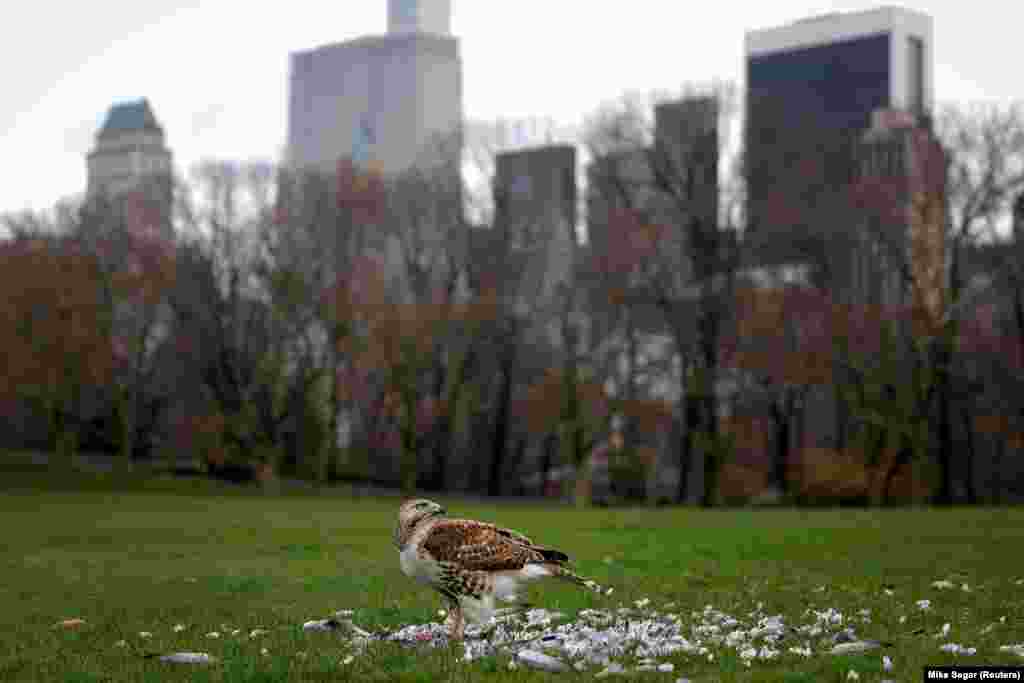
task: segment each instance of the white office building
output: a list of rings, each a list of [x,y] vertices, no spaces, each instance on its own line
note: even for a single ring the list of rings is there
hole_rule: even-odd
[[[341,159],[351,158],[359,167],[372,168],[388,176],[437,160],[437,155],[444,141],[445,156],[456,160],[461,153],[461,141],[457,138],[462,122],[462,86],[459,41],[450,34],[451,0],[388,0],[388,34],[379,36],[368,36],[291,54],[288,115],[287,158],[292,167],[333,171]]]

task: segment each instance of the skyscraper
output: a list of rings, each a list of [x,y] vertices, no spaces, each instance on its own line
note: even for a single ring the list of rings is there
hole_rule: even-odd
[[[147,99],[116,104],[109,110],[104,123],[97,135],[95,148],[87,155],[88,194],[104,192],[112,196],[137,188],[148,179],[170,174],[172,170],[172,154],[165,144],[164,131],[157,121]]]
[[[508,260],[504,266],[513,266],[514,260],[520,264],[518,295],[529,306],[554,302],[562,287],[571,287],[577,242],[576,233],[576,149],[569,145],[550,145],[501,153],[497,155],[494,185],[497,229],[503,231],[501,241],[505,246]]]
[[[385,175],[394,175],[413,167],[457,159],[462,150],[458,136],[462,121],[461,61],[458,40],[450,35],[450,0],[388,0],[388,34],[381,36],[369,36],[291,54],[287,156],[292,167],[333,171],[340,159],[350,158],[360,167],[373,168]]]
[[[829,14],[797,21],[780,27],[751,31],[746,34],[746,70],[747,94],[746,153],[748,188],[748,227],[753,231],[777,231],[781,217],[772,215],[771,202],[788,205],[787,218],[799,221],[792,208],[800,209],[798,196],[806,185],[801,175],[815,175],[817,181],[841,183],[853,168],[853,159],[861,134],[870,127],[872,112],[879,109],[904,110],[926,122],[932,107],[932,21],[928,15],[896,7],[883,7],[863,12]],[[805,160],[816,154],[814,173]]]
[[[171,233],[171,206],[173,178],[172,152],[166,147],[164,131],[157,121],[147,99],[136,100],[112,105],[96,138],[95,148],[87,154],[87,194],[91,200],[103,197],[114,200],[116,205],[125,215],[132,230],[159,233],[166,237]]]
[[[446,35],[450,34],[451,10],[451,0],[388,0],[388,33],[394,35],[406,33],[429,33],[439,35]]]

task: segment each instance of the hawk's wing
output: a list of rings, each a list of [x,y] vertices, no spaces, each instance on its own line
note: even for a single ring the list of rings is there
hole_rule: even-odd
[[[535,545],[529,538],[517,532],[491,524],[472,520],[444,519],[435,523],[422,543],[423,548],[439,562],[451,562],[466,570],[488,571],[517,570],[532,562],[553,562],[558,564],[568,561],[568,556],[559,551]]]

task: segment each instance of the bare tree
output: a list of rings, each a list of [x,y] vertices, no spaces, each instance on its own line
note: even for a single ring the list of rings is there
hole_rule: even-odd
[[[722,327],[730,312],[732,275],[739,262],[735,232],[720,223],[718,190],[719,124],[735,114],[730,89],[719,86],[709,96],[657,103],[653,126],[645,109],[633,98],[626,97],[617,108],[599,113],[592,121],[588,140],[595,169],[589,190],[602,200],[599,206],[589,206],[591,231],[588,238],[615,284],[635,303],[644,302],[655,305],[670,332],[683,369],[680,379],[681,413],[687,427],[680,448],[680,499],[686,498],[687,474],[693,458],[702,457],[704,479],[700,499],[703,505],[711,505],[718,486],[715,477],[725,453],[718,418],[719,355]],[[605,214],[605,235],[595,234],[596,212]]]

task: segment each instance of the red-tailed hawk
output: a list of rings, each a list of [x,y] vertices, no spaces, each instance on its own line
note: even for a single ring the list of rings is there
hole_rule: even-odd
[[[603,589],[595,582],[581,578],[567,567],[568,556],[560,551],[535,544],[527,537],[517,532],[480,521],[447,518],[445,509],[434,501],[415,499],[401,504],[394,533],[394,542],[399,551],[400,564],[404,574],[439,591],[450,606],[449,622],[452,640],[461,640],[464,634],[465,616],[476,622],[487,622],[495,613],[495,599],[514,604],[513,611],[528,608],[527,604],[519,601],[517,592],[525,583],[547,577],[563,579],[600,593]]]

